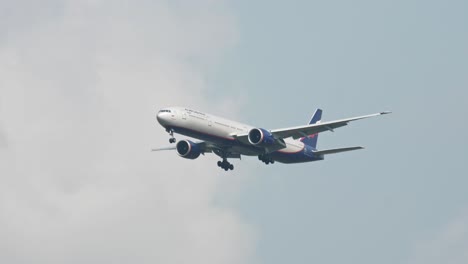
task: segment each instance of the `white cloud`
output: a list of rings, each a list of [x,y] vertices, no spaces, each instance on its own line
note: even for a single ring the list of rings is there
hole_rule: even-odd
[[[418,243],[409,262],[411,264],[454,264],[463,264],[468,263],[468,212],[465,212],[445,226],[444,226],[442,230],[432,238]]]
[[[40,8],[32,1],[0,2],[0,10],[8,10],[8,27],[0,28],[0,170],[0,263],[246,263],[252,258],[253,233],[234,210],[213,205],[213,200],[224,177],[219,177],[223,172],[216,167],[214,158],[204,158],[194,161],[180,159],[174,153],[158,154],[149,152],[150,147],[167,145],[168,135],[156,124],[155,113],[158,108],[169,105],[185,105],[208,108],[202,69],[215,65],[217,58],[236,41],[235,24],[223,1],[198,1],[198,5],[181,2],[170,4],[166,1],[91,1],[46,1]],[[210,103],[210,109],[224,107]]]

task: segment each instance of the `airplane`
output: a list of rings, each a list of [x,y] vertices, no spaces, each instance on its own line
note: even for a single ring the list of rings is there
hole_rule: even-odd
[[[223,160],[217,162],[218,166],[226,171],[235,169],[233,165],[227,161],[233,158],[240,159],[242,155],[247,156],[257,156],[259,160],[268,165],[276,162],[285,163],[299,163],[323,160],[325,155],[361,149],[364,148],[360,146],[321,150],[317,149],[318,134],[327,131],[334,131],[334,129],[348,125],[349,122],[392,113],[387,111],[373,114],[326,122],[321,122],[322,110],[317,108],[307,125],[271,130],[255,127],[205,113],[184,107],[171,107],[161,109],[157,114],[156,118],[160,125],[164,127],[170,136],[169,143],[176,143],[175,133],[202,140],[197,142],[186,139],[177,142],[176,146],[154,149],[151,151],[176,150],[180,157],[193,160],[206,153],[214,153]]]

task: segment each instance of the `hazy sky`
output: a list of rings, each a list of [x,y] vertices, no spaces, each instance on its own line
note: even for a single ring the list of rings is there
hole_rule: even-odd
[[[122,1],[90,0],[0,1],[0,263],[380,263],[403,264],[468,263],[468,180],[464,167],[466,163],[468,99],[468,1],[287,1]],[[233,161],[236,171],[225,173],[216,166],[217,157],[206,155],[194,161],[181,159],[174,153],[150,153],[149,148],[167,145],[168,136],[155,120],[157,109],[171,105],[184,105],[236,119],[266,128],[274,128],[305,124],[316,107],[323,108],[325,121],[392,109],[392,115],[356,122],[333,133],[321,133],[318,148],[364,145],[366,150],[326,157],[326,161],[297,165],[265,165],[254,158]]]

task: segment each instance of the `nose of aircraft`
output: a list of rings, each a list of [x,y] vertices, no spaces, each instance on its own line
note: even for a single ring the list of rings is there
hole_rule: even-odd
[[[160,111],[159,111],[156,117],[157,121],[164,127],[169,124],[171,117],[171,111],[169,110],[162,110]]]
[[[156,117],[157,121],[162,125],[166,122],[164,122],[165,120],[164,113],[160,112],[159,112]]]

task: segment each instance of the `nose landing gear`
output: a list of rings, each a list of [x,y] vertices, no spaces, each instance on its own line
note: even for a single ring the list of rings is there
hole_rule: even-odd
[[[174,130],[172,129],[166,129],[166,131],[170,134],[171,138],[169,139],[169,143],[171,143],[171,144],[176,142],[176,140],[174,136]]]

